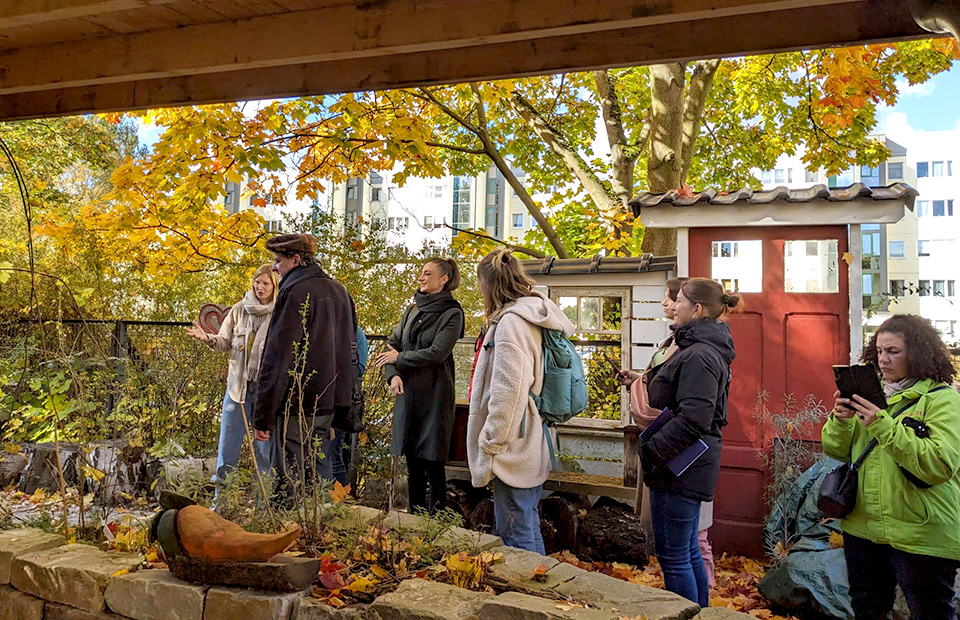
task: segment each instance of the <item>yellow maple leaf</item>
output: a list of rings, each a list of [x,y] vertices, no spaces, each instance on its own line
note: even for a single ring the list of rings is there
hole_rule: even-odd
[[[369,592],[378,581],[361,576],[355,576],[352,582],[348,585],[348,589],[354,592]]]
[[[390,575],[386,570],[381,567],[377,565],[373,565],[371,568],[371,572],[379,578],[381,579],[388,578]]]
[[[334,484],[334,488],[330,492],[331,499],[333,503],[339,503],[343,501],[350,492],[351,488],[349,484],[344,487],[338,480]]]
[[[841,548],[844,546],[843,535],[835,531],[830,533],[829,538],[829,544],[831,548]]]

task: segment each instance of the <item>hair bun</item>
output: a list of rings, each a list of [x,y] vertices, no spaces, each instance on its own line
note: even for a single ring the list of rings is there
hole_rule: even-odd
[[[736,295],[731,295],[724,292],[721,299],[722,303],[729,308],[735,308],[740,302],[740,297]]]

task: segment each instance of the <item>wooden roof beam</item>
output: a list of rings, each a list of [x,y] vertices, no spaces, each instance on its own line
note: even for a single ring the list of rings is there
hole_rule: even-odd
[[[0,0],[0,29],[33,25],[55,21],[100,15],[113,12],[135,9],[147,6],[169,3],[174,0]]]
[[[929,36],[903,8],[901,0],[875,0],[856,4],[845,19],[836,19],[835,7],[817,6],[776,13],[702,20],[593,33],[574,37],[563,36],[444,50],[255,69],[32,92],[0,95],[0,120],[112,110],[128,110],[184,104],[322,94],[468,81],[576,70],[761,53]]]
[[[368,3],[346,2],[308,10],[123,35],[49,44],[0,52],[0,94],[15,93],[181,76],[435,51],[563,36],[573,38],[594,33],[661,25],[678,22],[755,15],[811,6],[832,7],[833,14],[869,4],[864,0],[673,0],[638,4],[637,0],[558,3],[554,0],[525,0],[521,2],[465,2],[461,0],[436,0],[414,3],[404,0],[384,0]],[[137,0],[116,0],[98,3],[86,0],[89,7]],[[68,0],[82,5],[84,0]]]

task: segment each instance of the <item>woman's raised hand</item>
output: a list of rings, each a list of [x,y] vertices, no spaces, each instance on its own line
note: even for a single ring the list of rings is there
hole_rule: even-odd
[[[838,389],[834,394],[835,402],[833,413],[834,417],[838,419],[852,419],[857,413],[851,406],[851,400],[846,398],[841,397],[841,393]]]
[[[393,395],[396,396],[402,395],[404,392],[404,388],[402,379],[400,375],[396,375],[391,378],[390,383],[390,388]]]
[[[196,321],[194,321],[192,327],[185,328],[185,332],[187,335],[192,337],[203,342],[209,342],[209,336],[199,325]]]
[[[620,384],[628,387],[632,385],[634,381],[640,379],[641,374],[633,371],[624,369],[617,373],[616,377]]]
[[[388,350],[379,354],[376,360],[377,367],[382,367],[389,364],[395,364],[398,357],[398,352],[393,347],[388,344],[387,347]]]
[[[878,413],[881,409],[868,400],[854,393],[849,406],[855,411],[857,416],[864,426],[869,426],[875,421]]]

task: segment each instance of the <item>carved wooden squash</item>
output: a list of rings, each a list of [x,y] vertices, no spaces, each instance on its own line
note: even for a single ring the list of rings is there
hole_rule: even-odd
[[[188,557],[215,562],[260,562],[265,561],[288,548],[297,540],[301,532],[299,525],[291,530],[275,534],[258,534],[245,531],[238,525],[221,517],[207,508],[197,505],[192,505],[179,510],[176,515],[176,522],[180,545]]]

